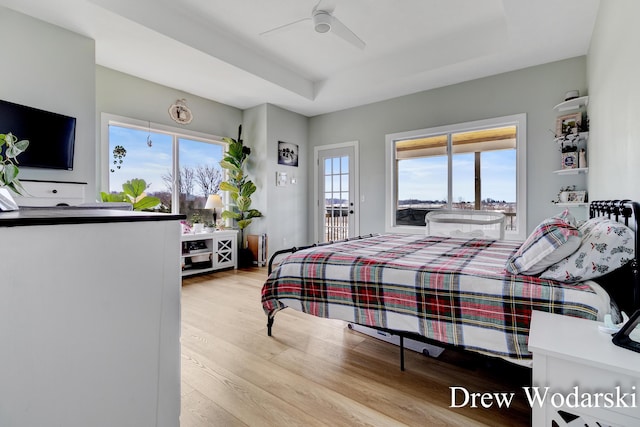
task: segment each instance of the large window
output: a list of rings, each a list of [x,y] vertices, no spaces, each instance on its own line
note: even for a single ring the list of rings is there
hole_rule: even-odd
[[[387,231],[423,232],[425,214],[434,209],[465,209],[499,211],[506,215],[506,237],[511,238],[522,238],[525,232],[526,188],[524,181],[525,173],[525,145],[526,123],[525,114],[508,117],[387,135]]]
[[[165,212],[181,213],[191,217],[196,211],[206,219],[213,213],[204,211],[207,196],[211,194],[220,194],[219,185],[224,179],[224,173],[219,164],[226,146],[218,137],[192,132],[188,133],[180,129],[151,124],[119,117],[108,116],[103,118],[103,131],[107,136],[108,143],[103,151],[106,161],[106,169],[103,175],[103,188],[112,194],[122,192],[122,184],[133,179],[144,179],[147,185],[146,195],[158,197],[161,202],[154,210]]]

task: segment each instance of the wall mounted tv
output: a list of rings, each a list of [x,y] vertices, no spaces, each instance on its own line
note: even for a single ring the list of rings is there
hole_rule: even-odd
[[[63,115],[5,101],[0,99],[0,133],[12,133],[20,140],[25,139],[30,141],[29,146],[26,151],[20,154],[17,158],[20,168],[25,167],[72,170],[75,140],[76,118]]]

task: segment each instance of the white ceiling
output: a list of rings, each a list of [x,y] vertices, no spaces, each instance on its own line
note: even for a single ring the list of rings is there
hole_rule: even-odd
[[[259,33],[309,16],[319,0],[0,0],[1,5],[96,39],[96,62],[101,65],[242,109],[265,103],[271,103],[307,116],[311,116],[535,65],[587,54],[599,0],[321,0],[318,8],[333,10],[335,16],[367,43],[365,49],[358,49],[330,32],[325,34],[316,33],[309,19],[266,35]]]

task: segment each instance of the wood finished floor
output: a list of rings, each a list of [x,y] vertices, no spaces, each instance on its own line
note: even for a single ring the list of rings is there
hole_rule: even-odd
[[[267,276],[265,267],[217,273],[184,279],[182,289],[182,390],[181,427],[230,426],[524,426],[530,425],[531,410],[520,387],[530,385],[530,370],[499,362],[487,363],[469,355],[447,350],[438,360],[406,350],[406,371],[400,372],[397,347],[347,329],[345,322],[316,318],[287,308],[276,315],[272,338],[266,335],[266,317],[260,305],[260,289]],[[451,397],[450,386],[462,386],[473,392],[517,392],[509,409],[449,408]]]

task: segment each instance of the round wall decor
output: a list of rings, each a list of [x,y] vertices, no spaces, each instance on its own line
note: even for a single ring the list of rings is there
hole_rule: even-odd
[[[183,124],[187,124],[191,122],[193,118],[192,112],[186,105],[186,99],[181,99],[172,104],[169,108],[169,114],[172,119],[178,123]]]

